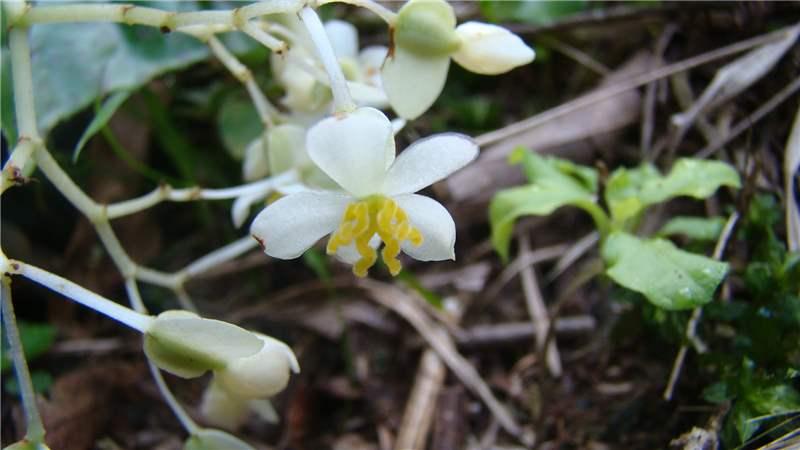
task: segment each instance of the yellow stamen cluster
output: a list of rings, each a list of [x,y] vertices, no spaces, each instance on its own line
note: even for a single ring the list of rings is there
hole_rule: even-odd
[[[353,273],[360,277],[366,276],[368,270],[377,261],[377,251],[368,244],[376,233],[385,244],[381,252],[382,259],[392,275],[397,275],[403,267],[397,257],[400,253],[402,241],[408,241],[415,246],[419,246],[423,241],[423,237],[419,230],[411,225],[405,211],[397,205],[395,201],[387,197],[377,195],[349,204],[346,208],[339,227],[331,235],[327,245],[327,254],[335,254],[340,247],[348,245],[354,242],[357,250],[361,257],[353,266]]]

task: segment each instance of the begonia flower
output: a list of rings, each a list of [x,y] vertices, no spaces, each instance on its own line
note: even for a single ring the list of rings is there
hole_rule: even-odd
[[[465,166],[477,156],[478,147],[469,137],[454,133],[442,133],[416,142],[395,158],[395,147],[392,124],[383,113],[373,108],[361,107],[352,112],[324,119],[309,130],[306,140],[308,155],[316,165],[341,187],[342,192],[315,190],[292,193],[267,206],[255,219],[251,227],[251,234],[260,242],[266,254],[281,259],[297,258],[323,237],[330,234],[327,246],[328,254],[337,254],[352,245],[360,256],[352,268],[357,276],[364,276],[377,259],[377,251],[370,243],[376,235],[384,244],[381,255],[392,275],[399,273],[401,265],[397,258],[401,250],[413,258],[424,261],[454,259],[455,225],[451,216],[441,204],[430,198],[415,193]]]
[[[516,67],[530,63],[535,57],[535,52],[517,36],[502,27],[478,22],[467,22],[456,27],[456,18],[451,6],[445,0],[410,0],[399,10],[393,32],[394,44],[382,67],[383,88],[393,109],[403,118],[414,119],[426,111],[436,100],[444,87],[451,58],[464,68],[475,73],[492,75],[504,73]]]

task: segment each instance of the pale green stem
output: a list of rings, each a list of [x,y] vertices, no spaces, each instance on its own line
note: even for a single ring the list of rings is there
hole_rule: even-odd
[[[211,36],[207,42],[212,52],[237,79],[244,84],[258,113],[263,124],[267,127],[273,126],[273,121],[272,117],[277,114],[276,108],[271,104],[255,81],[251,71],[243,64],[215,37]]]
[[[257,246],[257,241],[250,236],[246,236],[211,252],[188,265],[178,273],[183,274],[187,277],[194,277],[224,262],[234,259]]]
[[[223,26],[235,28],[236,24],[257,16],[280,13],[293,13],[299,10],[305,2],[301,0],[272,0],[252,4],[241,8],[219,11],[197,11],[180,13],[127,4],[92,4],[46,5],[36,6],[23,13],[15,25],[25,25],[37,23],[80,22],[114,22],[143,25],[170,30],[174,30],[180,27],[188,27],[207,26],[212,27]]]
[[[138,269],[138,265],[132,261],[120,243],[107,219],[105,219],[94,223],[95,229],[101,241],[104,245],[110,257],[122,275],[126,279],[135,277]]]
[[[2,316],[8,342],[9,350],[14,367],[26,420],[26,431],[25,438],[33,444],[44,443],[45,431],[36,402],[36,398],[27,363],[24,353],[17,325],[11,296],[10,281],[8,277],[2,275],[0,296],[2,300]]]
[[[153,191],[140,197],[112,204],[106,206],[106,218],[114,219],[142,211],[164,201],[182,202],[202,199],[207,200],[223,200],[262,193],[266,193],[278,187],[297,182],[299,177],[296,171],[291,170],[272,177],[242,185],[218,189],[202,189],[198,187],[181,189],[174,189],[168,185],[161,185]]]
[[[10,260],[11,274],[18,274],[65,296],[102,314],[118,321],[141,332],[145,332],[152,321],[152,317],[134,311],[88,290],[66,279],[35,266],[18,261]]]
[[[165,381],[158,367],[152,362],[148,360],[148,364],[153,377],[158,387],[160,392],[171,409],[181,424],[186,430],[188,434],[193,435],[198,431],[199,427],[191,418],[186,411],[174,396]]]
[[[299,13],[299,15],[305,25],[316,48],[317,52],[330,80],[330,84],[334,99],[334,113],[347,113],[355,110],[356,106],[351,97],[344,74],[339,64],[325,29],[316,12],[311,7],[305,7]]]
[[[260,27],[252,22],[249,21],[241,26],[241,30],[257,41],[277,54],[281,54],[288,50],[288,45],[283,41],[273,36],[265,31]]]
[[[104,217],[104,209],[84,193],[61,168],[58,164],[44,147],[40,146],[34,151],[34,156],[39,168],[56,188],[63,195],[80,211],[93,223]]]
[[[320,6],[329,3],[343,3],[365,8],[378,16],[390,26],[394,26],[398,14],[371,0],[318,0],[316,4]]]
[[[14,97],[18,134],[21,138],[34,139],[39,139],[36,123],[36,117],[33,94],[34,90],[33,86],[29,45],[27,28],[12,28],[9,32],[9,47],[11,58]]]

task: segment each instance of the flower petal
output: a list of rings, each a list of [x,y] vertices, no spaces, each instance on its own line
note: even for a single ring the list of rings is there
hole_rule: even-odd
[[[478,154],[478,147],[472,139],[465,135],[454,133],[442,133],[415,142],[398,156],[388,173],[383,188],[383,193],[391,196],[416,192],[446,177],[460,169],[475,159]]]
[[[360,106],[367,106],[377,108],[384,108],[389,106],[388,99],[381,88],[365,83],[348,81],[347,84],[355,103]]]
[[[331,45],[337,58],[352,58],[354,59],[358,57],[358,33],[356,28],[351,24],[347,22],[339,20],[332,20],[325,22],[324,27],[331,43]]]
[[[455,259],[454,248],[456,233],[454,221],[448,211],[438,202],[428,197],[414,194],[393,197],[399,207],[406,212],[412,225],[420,231],[423,237],[423,243],[417,247],[407,241],[401,245],[402,251],[415,259],[423,261],[433,261]]]
[[[410,120],[418,117],[426,111],[435,101],[443,89],[447,76],[450,60],[449,56],[425,57],[417,55],[399,46],[395,46],[393,54],[386,59],[382,68],[382,80],[384,89],[394,110],[402,117]]]
[[[381,67],[388,53],[388,48],[384,46],[369,46],[361,51],[358,58],[364,78],[368,84],[377,87],[382,87],[380,73]]]
[[[386,170],[394,160],[395,149],[391,123],[383,113],[373,108],[363,107],[349,113],[324,119],[311,128],[307,134],[306,145],[309,155],[313,162],[344,189],[355,197],[364,197],[379,192],[386,174]]]
[[[267,157],[268,163],[271,173],[275,174],[279,174],[291,169],[295,169],[302,170],[304,167],[312,165],[305,148],[305,136],[306,132],[305,128],[299,125],[287,123],[272,127],[267,133]]]
[[[243,165],[243,179],[246,181],[254,181],[266,177],[269,173],[269,167],[266,154],[267,152],[264,136],[260,136],[255,139],[246,147]]]
[[[292,259],[298,257],[321,238],[336,229],[341,219],[347,203],[351,198],[341,194],[323,191],[306,191],[288,195],[269,205],[257,215],[251,226],[250,233],[261,243],[265,253],[273,257],[283,259]]]
[[[495,25],[477,22],[466,22],[456,27],[456,33],[461,39],[462,44],[456,52],[452,54],[452,58],[461,66],[473,72],[488,75],[494,75],[506,72],[516,67],[530,63],[535,57],[534,51],[529,47],[517,36],[506,29]]]
[[[239,196],[235,199],[232,206],[231,211],[232,222],[236,228],[240,228],[244,224],[250,213],[250,209],[253,204],[264,199],[266,194],[260,192],[252,194]]]

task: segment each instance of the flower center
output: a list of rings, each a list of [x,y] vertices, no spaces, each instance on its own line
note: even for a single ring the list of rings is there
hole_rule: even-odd
[[[349,245],[354,242],[357,250],[361,257],[353,266],[353,273],[360,277],[366,276],[368,270],[377,261],[377,250],[369,245],[370,240],[377,234],[385,244],[381,252],[382,259],[392,275],[397,275],[400,271],[402,266],[397,257],[400,253],[402,241],[408,241],[415,246],[422,245],[423,237],[419,230],[411,225],[405,211],[397,205],[395,201],[385,196],[375,195],[347,205],[338,229],[332,233],[327,245],[327,254],[334,254],[342,246]]]

